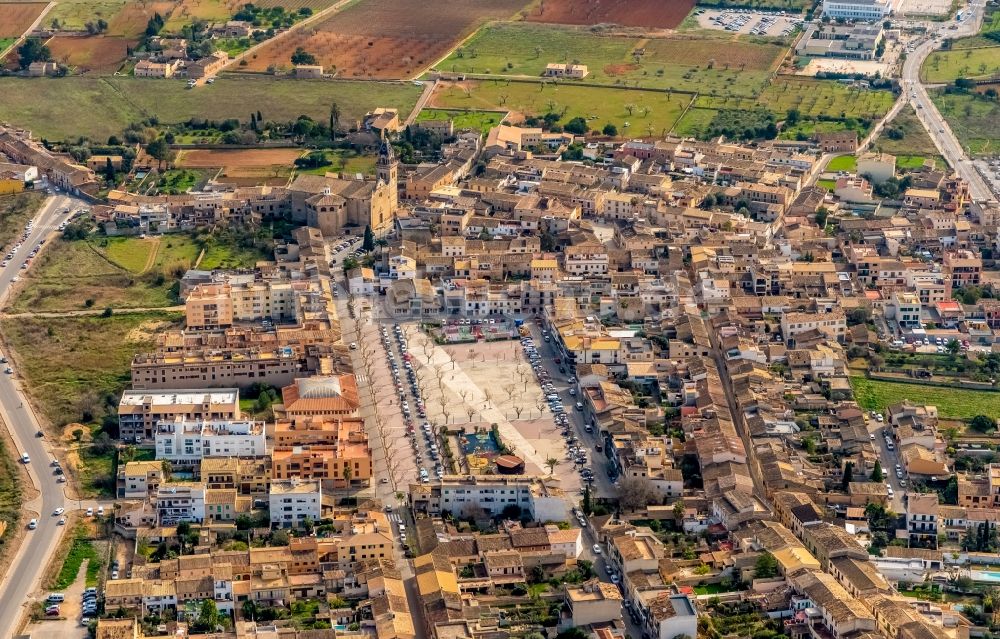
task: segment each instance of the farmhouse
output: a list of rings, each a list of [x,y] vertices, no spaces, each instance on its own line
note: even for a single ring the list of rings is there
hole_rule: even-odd
[[[134,68],[134,73],[135,77],[169,78],[174,76],[182,66],[183,62],[179,59],[170,59],[164,62],[157,62],[149,60],[143,60],[138,62]]]
[[[28,75],[32,77],[39,77],[53,75],[58,71],[58,66],[55,62],[41,61],[31,62],[28,68]]]
[[[324,67],[321,65],[299,65],[294,68],[295,77],[301,79],[322,79],[324,76]]]
[[[576,79],[584,79],[589,73],[587,65],[575,64],[549,63],[546,67],[544,74],[545,77],[562,77]]]
[[[196,80],[213,76],[229,63],[229,58],[228,53],[221,51],[216,51],[202,59],[189,63],[186,68],[186,76],[190,79]]]

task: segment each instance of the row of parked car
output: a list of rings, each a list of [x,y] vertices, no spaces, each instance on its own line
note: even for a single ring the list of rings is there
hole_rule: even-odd
[[[97,614],[98,610],[98,595],[96,587],[87,587],[82,594],[81,609],[81,625],[86,625],[90,623],[91,617]],[[51,617],[58,617],[61,613],[61,607],[65,600],[65,593],[55,592],[49,594],[45,602],[45,615]]]
[[[416,432],[413,412],[420,419],[426,419],[426,406],[417,379],[411,356],[408,350],[408,341],[400,324],[395,324],[392,329],[401,357],[401,366],[394,355],[388,329],[384,325],[380,328],[382,342],[395,386],[408,436],[413,450],[415,463],[423,464],[423,454]],[[422,426],[426,449],[429,457],[435,464],[434,472],[438,478],[443,477],[444,469],[440,461],[440,453],[431,424],[425,421]],[[418,471],[421,483],[430,483],[430,473],[421,465]],[[410,393],[415,405],[411,406],[403,383],[401,369],[405,372]]]

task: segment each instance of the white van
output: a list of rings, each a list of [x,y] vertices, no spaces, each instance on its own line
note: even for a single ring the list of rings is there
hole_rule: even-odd
[[[64,601],[65,597],[63,593],[50,593],[47,598],[47,601],[53,603],[60,603]]]

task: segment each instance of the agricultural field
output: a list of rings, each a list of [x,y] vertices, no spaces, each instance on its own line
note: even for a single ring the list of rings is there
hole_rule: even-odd
[[[307,29],[302,29],[273,39],[252,56],[241,70],[259,71],[291,69],[291,54],[300,47],[314,55],[327,72],[336,71],[341,78],[362,78],[395,79],[415,77],[446,54],[454,45],[485,21],[511,17],[525,5],[525,0],[437,0],[431,12],[423,0],[366,0],[352,5]]]
[[[222,169],[217,181],[244,186],[249,186],[261,184],[276,185],[286,184],[291,176],[294,160],[302,155],[302,150],[294,148],[278,148],[272,149],[221,150],[200,150],[182,151],[176,162],[177,167],[194,168],[207,168],[216,167]]]
[[[984,79],[995,76],[1000,75],[1000,45],[991,47],[967,48],[958,50],[940,51],[930,54],[921,68],[921,80],[926,83],[949,83],[960,77],[965,77],[975,79]]]
[[[695,0],[543,0],[525,12],[527,20],[535,22],[577,25],[616,24],[623,26],[655,28],[675,28],[680,24],[695,5]]]
[[[499,23],[486,26],[437,66],[440,70],[459,73],[525,77],[541,77],[548,63],[578,62],[590,67],[585,82],[603,84],[689,91],[712,91],[750,96],[761,90],[787,50],[787,46],[761,41],[715,37],[689,37],[681,36],[653,38],[595,33],[589,29],[543,26],[527,23]]]
[[[376,106],[396,107],[403,113],[409,113],[422,89],[407,83],[340,82],[292,80],[224,74],[211,85],[188,91],[183,82],[129,77],[70,77],[61,79],[0,77],[0,112],[10,122],[33,130],[37,136],[55,140],[85,136],[99,140],[118,134],[129,124],[153,116],[166,123],[182,122],[194,117],[220,120],[228,118],[248,119],[250,110],[260,110],[268,120],[293,120],[303,113],[323,122],[328,117],[331,100],[337,99],[344,121],[357,119]]]
[[[702,139],[706,137],[712,123],[719,111],[715,109],[695,108],[689,108],[676,124],[672,132],[681,136],[688,136]]]
[[[149,19],[158,14],[166,19],[178,3],[174,0],[128,0],[109,22],[108,35],[130,38],[138,38],[144,34]]]
[[[799,78],[779,77],[769,84],[756,101],[728,95],[700,95],[695,106],[702,108],[723,108],[748,109],[763,106],[783,116],[790,108],[799,109],[803,118],[815,118],[823,116],[834,118],[881,118],[891,107],[895,98],[889,90],[869,90],[850,87],[832,80],[819,80]]]
[[[45,7],[46,3],[22,3],[8,3],[0,4],[0,39],[17,38],[23,34],[37,18]],[[6,48],[0,45],[0,49]]]
[[[303,152],[298,148],[274,148],[270,149],[205,150],[193,150],[181,151],[176,160],[176,165],[181,167],[196,168],[223,167],[267,167],[275,165],[290,166]]]
[[[45,17],[44,24],[48,26],[58,23],[59,27],[64,30],[84,30],[86,22],[93,22],[100,18],[106,20],[110,24],[114,17],[125,6],[126,0],[60,0],[56,5]]]
[[[897,159],[897,168],[912,168],[917,160],[922,164],[923,159],[935,159],[939,168],[943,166],[943,161],[936,146],[918,119],[912,106],[907,105],[890,123],[874,143],[874,149],[895,155]],[[898,135],[902,135],[901,139],[893,139],[886,134],[890,131],[894,131]]]
[[[171,14],[164,27],[164,32],[173,33],[179,32],[181,28],[197,20],[202,20],[208,22],[227,22],[248,0],[181,0]]]
[[[117,405],[118,396],[130,384],[130,364],[135,353],[152,349],[157,333],[168,327],[179,325],[183,318],[181,313],[153,312],[149,313],[117,313],[109,317],[92,316],[48,317],[9,317],[0,321],[0,328],[11,350],[15,364],[44,416],[57,427],[74,422],[91,422],[112,406]]]
[[[463,111],[432,109],[425,108],[417,115],[416,122],[429,121],[452,120],[455,130],[468,129],[479,129],[485,133],[501,123],[505,116],[506,112],[484,111],[473,111],[467,112]]]
[[[137,41],[118,37],[98,35],[82,37],[52,37],[46,44],[52,52],[52,59],[69,67],[77,74],[90,73],[106,75],[113,74],[126,61],[128,48],[135,45]]]
[[[1000,148],[1000,128],[996,127],[1000,119],[1000,103],[977,94],[955,93],[948,93],[939,90],[930,92],[935,104],[957,137],[970,154],[975,155],[996,154]]]
[[[564,123],[575,117],[585,117],[592,129],[599,130],[607,123],[615,124],[622,136],[660,135],[670,131],[691,99],[691,94],[595,87],[566,84],[547,86],[535,81],[519,81],[483,80],[441,85],[431,100],[433,107],[451,109],[509,109],[517,114],[541,116],[548,112],[561,113],[560,122]],[[521,118],[516,116],[511,119],[516,122]]]
[[[924,404],[936,405],[942,418],[969,419],[979,414],[985,414],[995,419],[1000,418],[1000,393],[991,391],[982,391],[965,389],[948,386],[938,386],[885,381],[869,379],[861,376],[852,376],[850,380],[858,404],[866,410],[884,411],[887,406],[907,399]]]

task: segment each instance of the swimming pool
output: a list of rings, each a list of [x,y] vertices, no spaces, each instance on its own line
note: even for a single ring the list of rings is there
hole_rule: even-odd
[[[1000,572],[986,571],[971,571],[971,576],[974,581],[983,582],[1000,583]]]

